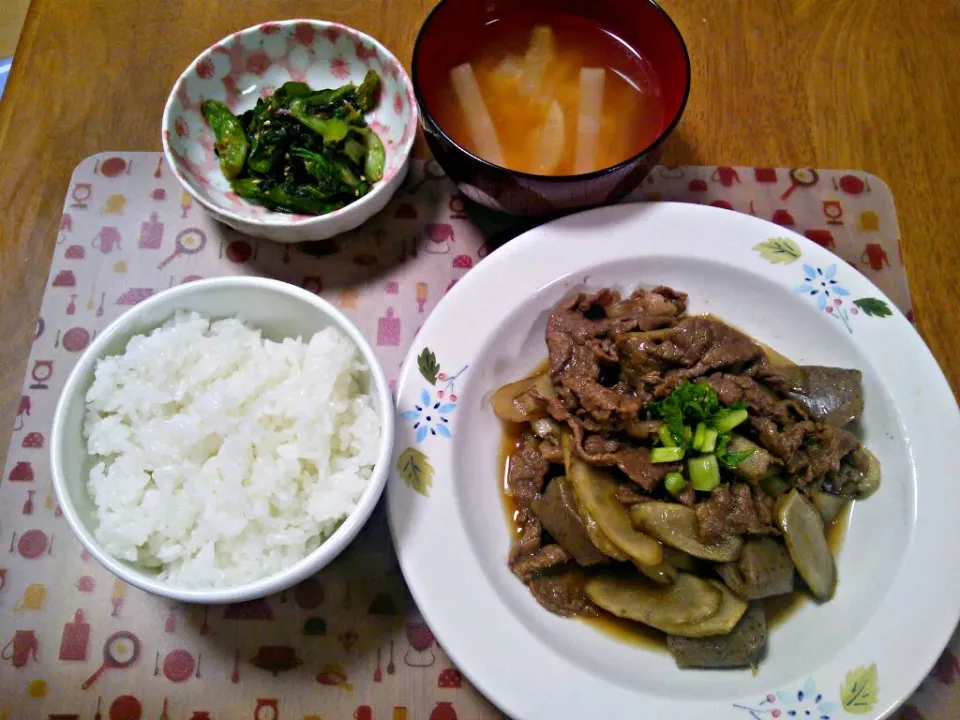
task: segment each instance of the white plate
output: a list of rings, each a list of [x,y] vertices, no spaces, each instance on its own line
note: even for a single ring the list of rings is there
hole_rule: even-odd
[[[530,231],[494,253],[455,286],[421,328],[401,373],[394,461],[389,482],[389,516],[401,566],[417,604],[448,655],[487,697],[513,718],[668,718],[672,720],[730,720],[884,718],[915,689],[941,652],[960,616],[960,472],[960,416],[950,388],[933,358],[908,321],[869,281],[834,255],[802,237],[759,219],[710,207],[665,203],[612,206],[568,217]],[[501,502],[499,457],[500,427],[487,402],[493,389],[528,372],[545,356],[544,329],[548,312],[564,295],[579,288],[655,286],[660,283],[690,293],[690,313],[712,312],[799,362],[862,369],[866,408],[861,425],[863,439],[883,463],[883,487],[874,497],[856,504],[838,560],[840,583],[835,599],[821,607],[811,603],[772,631],[760,672],[678,670],[668,654],[623,643],[577,620],[563,619],[544,611],[506,566],[510,535]]]

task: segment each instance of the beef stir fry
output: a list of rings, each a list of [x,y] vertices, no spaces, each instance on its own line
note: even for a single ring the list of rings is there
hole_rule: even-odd
[[[838,579],[824,530],[851,500],[873,494],[880,482],[879,463],[850,430],[863,411],[860,371],[793,364],[712,316],[686,315],[687,295],[664,286],[625,297],[610,289],[568,297],[551,312],[546,329],[548,360],[542,372],[500,388],[491,399],[494,411],[517,438],[508,462],[504,489],[515,505],[518,530],[508,564],[542,606],[561,616],[612,614],[662,631],[679,667],[755,667],[762,655],[767,630],[763,599],[806,590],[818,601],[829,601]]]

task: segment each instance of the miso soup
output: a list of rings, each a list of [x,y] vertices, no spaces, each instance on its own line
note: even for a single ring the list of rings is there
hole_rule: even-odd
[[[459,144],[483,159],[514,170],[543,175],[571,175],[598,170],[618,164],[648,147],[666,126],[665,105],[659,80],[650,63],[611,31],[589,20],[560,12],[554,13],[517,13],[487,24],[467,49],[463,62],[450,69],[446,86],[432,109],[439,125]]]

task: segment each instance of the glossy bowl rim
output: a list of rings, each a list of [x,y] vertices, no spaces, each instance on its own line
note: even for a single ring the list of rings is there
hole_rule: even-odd
[[[511,169],[491,162],[471,152],[453,139],[437,121],[424,100],[416,78],[421,44],[428,26],[435,15],[444,5],[457,0],[440,0],[423,21],[414,43],[410,76],[422,123],[429,122],[445,140],[474,161],[481,164],[485,169],[502,172],[514,177],[551,183],[561,183],[575,181],[587,181],[616,172],[632,165],[657,148],[670,136],[680,122],[690,95],[692,79],[691,63],[688,48],[681,32],[671,17],[656,0],[639,0],[653,6],[665,19],[676,35],[682,49],[685,68],[685,89],[683,98],[677,111],[669,124],[658,134],[654,140],[640,151],[613,165],[586,173],[567,175],[543,175]],[[628,43],[632,49],[638,52],[634,46]]]
[[[259,218],[252,215],[244,215],[211,202],[202,196],[182,174],[173,158],[167,137],[167,129],[174,96],[184,82],[186,77],[202,59],[206,57],[228,39],[254,31],[269,23],[281,27],[303,23],[308,23],[321,32],[331,27],[344,29],[373,44],[398,65],[405,89],[416,97],[416,91],[409,73],[393,52],[374,37],[354,27],[334,21],[305,18],[292,18],[281,20],[266,20],[226,35],[207,47],[196,56],[176,79],[166,99],[162,115],[160,132],[163,152],[168,165],[184,189],[210,213],[259,228],[300,228],[323,225],[326,221],[362,211],[372,198],[385,190],[388,181],[380,180],[371,191],[356,201],[329,213],[294,221],[287,221]],[[417,134],[413,131],[406,143],[396,149],[401,159],[398,164],[398,174],[411,157]],[[419,103],[411,103],[411,122],[415,127],[420,123]]]
[[[145,591],[163,597],[192,603],[219,604],[239,602],[260,598],[286,589],[314,574],[333,561],[350,545],[368,521],[383,493],[390,467],[394,437],[394,401],[385,374],[373,348],[358,327],[330,302],[306,290],[275,279],[246,276],[228,276],[200,280],[167,289],[143,301],[111,322],[84,351],[71,370],[58,398],[52,421],[49,456],[51,477],[58,503],[74,535],[94,558],[112,574]],[[232,287],[259,288],[274,293],[287,295],[313,306],[317,313],[326,317],[349,338],[368,367],[371,385],[369,392],[377,398],[382,433],[376,461],[366,487],[352,510],[334,532],[314,550],[277,573],[241,585],[213,588],[197,588],[174,585],[151,576],[139,568],[131,568],[106,551],[95,537],[92,529],[79,518],[67,485],[63,460],[64,437],[69,430],[66,424],[67,406],[80,394],[86,390],[80,386],[84,376],[92,373],[106,346],[129,331],[130,326],[151,309],[165,305],[180,296],[189,297],[200,290]]]

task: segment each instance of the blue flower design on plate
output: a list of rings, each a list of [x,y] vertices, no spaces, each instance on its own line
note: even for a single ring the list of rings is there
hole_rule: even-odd
[[[829,304],[833,305],[833,300],[851,294],[843,288],[835,278],[838,266],[832,264],[825,269],[804,264],[804,282],[796,287],[796,292],[803,293],[816,298],[818,309],[825,310]]]
[[[734,704],[735,708],[747,711],[754,720],[764,720],[771,718],[778,720],[802,719],[819,720],[833,720],[842,706],[838,703],[825,700],[822,694],[817,692],[813,678],[807,680],[803,687],[795,692],[779,692],[767,695],[764,699],[752,706]]]
[[[427,389],[421,389],[420,403],[414,405],[414,409],[403,412],[400,417],[405,420],[413,421],[413,429],[416,430],[415,440],[417,444],[421,443],[428,435],[448,438],[452,436],[449,427],[449,416],[456,408],[456,402],[445,401],[439,392],[435,399]]]
[[[853,329],[850,320],[850,313],[841,298],[851,295],[849,291],[842,287],[836,278],[837,268],[835,264],[826,267],[825,269],[803,264],[804,281],[795,288],[796,292],[815,298],[818,309],[843,322],[848,331],[852,333]],[[851,311],[856,314],[855,308]]]
[[[831,715],[837,712],[841,707],[838,703],[824,700],[822,694],[817,692],[814,681],[811,677],[806,682],[803,687],[795,693],[781,692],[776,693],[785,718],[813,718],[817,720],[831,720]]]
[[[747,704],[733,704],[734,708],[744,711],[754,720],[837,720],[841,715],[852,714],[862,714],[871,711],[876,704],[878,690],[876,664],[856,668],[847,673],[845,681],[840,688],[840,702],[825,700],[823,694],[818,691],[812,678],[807,679],[802,687],[794,692],[779,692],[767,694],[762,700]]]

